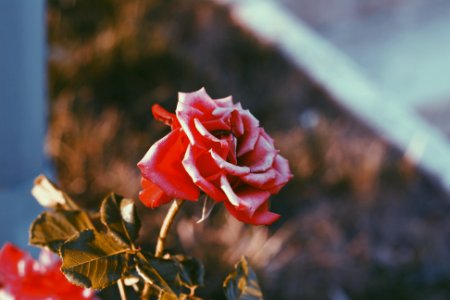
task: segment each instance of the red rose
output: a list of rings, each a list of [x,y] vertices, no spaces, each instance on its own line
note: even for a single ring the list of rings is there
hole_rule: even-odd
[[[93,291],[73,285],[68,281],[60,270],[61,263],[57,257],[51,253],[46,251],[41,252],[40,261],[35,261],[29,254],[24,252],[11,244],[6,243],[0,251],[0,299],[30,300],[71,300],[94,299]]]
[[[171,126],[172,131],[152,146],[138,165],[141,171],[143,189],[139,197],[146,206],[155,207],[168,202],[174,198],[192,200],[197,200],[201,190],[217,202],[223,202],[232,215],[243,222],[257,225],[273,223],[280,216],[269,211],[268,197],[278,192],[292,177],[287,160],[282,157],[274,147],[274,142],[259,125],[259,121],[247,110],[242,109],[240,103],[234,105],[231,97],[220,99],[211,99],[204,89],[191,93],[179,93],[179,100],[175,114],[169,113],[158,105],[154,105],[152,110],[155,118]]]

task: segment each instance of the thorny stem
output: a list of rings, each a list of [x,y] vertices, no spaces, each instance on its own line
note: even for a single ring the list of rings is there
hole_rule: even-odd
[[[157,242],[155,253],[155,257],[161,257],[163,253],[164,249],[164,243],[167,236],[167,234],[170,228],[173,223],[174,219],[184,201],[176,199],[172,204],[165,218],[161,228]]]

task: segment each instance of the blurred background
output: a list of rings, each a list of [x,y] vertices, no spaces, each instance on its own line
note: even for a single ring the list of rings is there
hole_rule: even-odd
[[[39,161],[26,177],[1,185],[0,198],[4,203],[13,203],[11,187],[22,191],[29,188],[33,174],[49,169],[61,187],[86,208],[97,208],[105,195],[111,191],[137,199],[139,174],[136,164],[152,143],[167,133],[167,128],[153,119],[149,110],[152,104],[159,103],[169,110],[176,108],[177,91],[194,91],[204,86],[213,99],[231,95],[258,118],[290,162],[294,178],[271,202],[273,211],[282,214],[281,220],[269,227],[251,227],[236,221],[219,205],[205,222],[196,224],[201,215],[201,204],[189,203],[182,215],[168,242],[174,249],[200,258],[205,263],[207,280],[199,294],[207,299],[223,299],[220,283],[241,255],[247,255],[256,269],[266,299],[325,299],[336,300],[359,299],[450,299],[450,206],[448,188],[443,180],[450,152],[446,152],[450,127],[450,85],[448,73],[450,66],[450,5],[449,1],[401,0],[365,1],[347,0],[319,1],[287,0],[272,1],[152,0],[49,0],[37,13],[36,22],[47,26],[47,44],[40,46],[48,61],[47,94],[42,90],[34,113],[43,118],[35,123],[20,114],[25,108],[17,109],[16,119],[1,122],[2,127],[18,121],[27,133],[46,127],[45,152],[52,162],[50,168],[40,153],[33,161]],[[325,81],[342,63],[338,60],[326,61],[326,74],[318,78],[317,71],[324,69],[324,62],[305,55],[312,49],[321,49],[321,57],[341,58],[371,84],[379,97],[371,98],[364,94],[354,102],[347,101],[359,87],[354,76],[347,77],[346,94],[334,94],[341,75]],[[287,48],[288,42],[275,38],[268,40],[258,26],[277,27],[287,21],[289,34],[306,32],[312,36],[308,45],[320,48]],[[143,225],[141,244],[152,250],[166,207],[151,211],[138,203]],[[440,151],[431,163],[421,159],[413,138],[416,129],[426,136],[430,149],[437,143]],[[0,94],[1,115],[18,103],[15,97]],[[25,164],[17,154],[8,156],[12,166],[2,162],[2,172]],[[271,19],[259,11],[259,5],[271,4]],[[26,145],[27,152],[41,152],[39,142]],[[9,129],[0,131],[2,140],[13,139]],[[0,153],[4,157],[13,151],[2,144]],[[0,36],[12,31],[1,22]],[[369,101],[370,115],[364,113],[364,101]],[[403,119],[414,124],[401,131]],[[2,242],[12,237],[3,229]],[[398,123],[383,122],[385,114]],[[1,41],[0,53],[5,50],[6,41]],[[26,212],[38,213],[38,208],[31,207]],[[403,111],[400,115],[388,115],[394,110]],[[309,57],[308,64],[295,63]],[[28,89],[26,81],[18,89]],[[411,143],[416,154],[410,155]],[[25,230],[21,239],[27,239]]]

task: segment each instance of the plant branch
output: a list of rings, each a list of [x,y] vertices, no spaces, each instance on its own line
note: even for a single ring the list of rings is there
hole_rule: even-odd
[[[124,283],[122,279],[120,279],[117,283],[121,299],[122,300],[127,300],[127,298],[125,290]]]
[[[183,203],[183,200],[178,200],[177,198],[172,204],[165,218],[160,230],[159,236],[157,242],[155,253],[155,257],[161,257],[163,253],[164,249],[164,243],[167,236],[167,234],[179,210]]]
[[[160,230],[155,251],[155,257],[162,257],[164,249],[164,244],[169,230],[174,221],[175,218],[179,210],[183,203],[183,200],[174,200],[169,210],[166,215]],[[146,281],[142,292],[141,299],[147,299],[149,295],[150,291],[150,284]]]
[[[149,298],[150,288],[150,284],[147,282],[145,282],[141,296],[141,299],[144,300],[145,300]]]

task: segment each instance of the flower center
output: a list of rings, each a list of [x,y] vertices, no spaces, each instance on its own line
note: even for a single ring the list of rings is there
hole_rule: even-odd
[[[221,139],[229,137],[231,134],[232,136],[232,132],[228,130],[215,130],[211,132],[212,135],[219,139]]]

